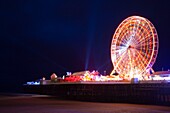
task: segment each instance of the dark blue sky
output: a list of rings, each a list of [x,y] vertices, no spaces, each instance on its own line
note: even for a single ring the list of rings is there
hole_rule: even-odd
[[[129,16],[136,15],[142,16],[149,19],[153,23],[157,30],[160,43],[158,56],[155,64],[153,68],[156,70],[166,69],[170,68],[170,55],[169,51],[170,45],[170,35],[169,31],[170,23],[170,4],[169,0],[143,0],[139,1],[127,0],[129,1],[121,0],[113,1],[115,0],[0,0],[0,68],[1,86],[4,87],[5,82],[8,81],[11,85],[20,84],[27,81],[37,79],[44,76],[47,78],[54,72],[58,75],[65,74],[66,70],[71,72],[80,71],[87,69],[91,70],[96,69],[103,73],[103,70],[107,70],[108,73],[110,73],[112,66],[110,59],[110,46],[113,34],[120,23]]]

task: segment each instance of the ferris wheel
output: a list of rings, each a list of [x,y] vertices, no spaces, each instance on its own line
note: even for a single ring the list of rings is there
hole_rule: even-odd
[[[151,70],[154,63],[156,59],[158,53],[158,49],[159,43],[158,36],[155,28],[151,22],[147,19],[139,16],[132,16],[127,18],[118,26],[118,27],[115,32],[112,39],[111,46],[111,59],[113,64],[114,70],[110,73],[113,74],[115,70],[120,74],[125,76],[128,75],[132,78],[133,74],[144,75]]]

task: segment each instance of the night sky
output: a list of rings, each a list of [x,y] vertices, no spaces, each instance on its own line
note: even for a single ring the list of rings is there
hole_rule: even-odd
[[[129,16],[138,15],[149,19],[153,24],[158,32],[159,40],[159,50],[156,62],[152,68],[157,71],[162,69],[166,70],[170,68],[170,26],[170,0],[121,0],[56,0],[1,0],[0,3],[0,81],[1,79],[0,85],[1,91],[6,90],[12,91],[27,81],[35,80],[44,77],[49,79],[51,74],[54,72],[59,76],[66,74],[67,70],[73,72],[87,70],[98,70],[101,74],[105,69],[109,75],[112,69],[112,65],[110,57],[110,47],[113,34],[120,23]]]

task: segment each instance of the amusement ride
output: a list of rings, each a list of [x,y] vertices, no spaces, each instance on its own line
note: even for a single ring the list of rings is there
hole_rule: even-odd
[[[152,68],[152,67],[155,62],[158,53],[158,49],[159,43],[157,32],[155,28],[151,22],[147,19],[139,16],[131,16],[127,18],[118,26],[118,27],[115,32],[112,39],[111,46],[111,58],[113,65],[114,69],[111,73],[111,75],[115,73],[116,72],[120,74],[124,79],[138,78],[139,79],[147,78],[148,75],[150,75],[150,72],[154,72]]]

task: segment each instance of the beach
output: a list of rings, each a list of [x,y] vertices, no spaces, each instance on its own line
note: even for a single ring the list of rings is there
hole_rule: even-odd
[[[47,95],[42,95],[22,94],[17,94],[15,95],[1,95],[0,98],[0,113],[169,113],[170,111],[170,107],[166,106],[145,105],[132,104],[120,103],[107,103],[87,102],[76,101],[66,100],[62,100],[56,97],[52,97]]]

